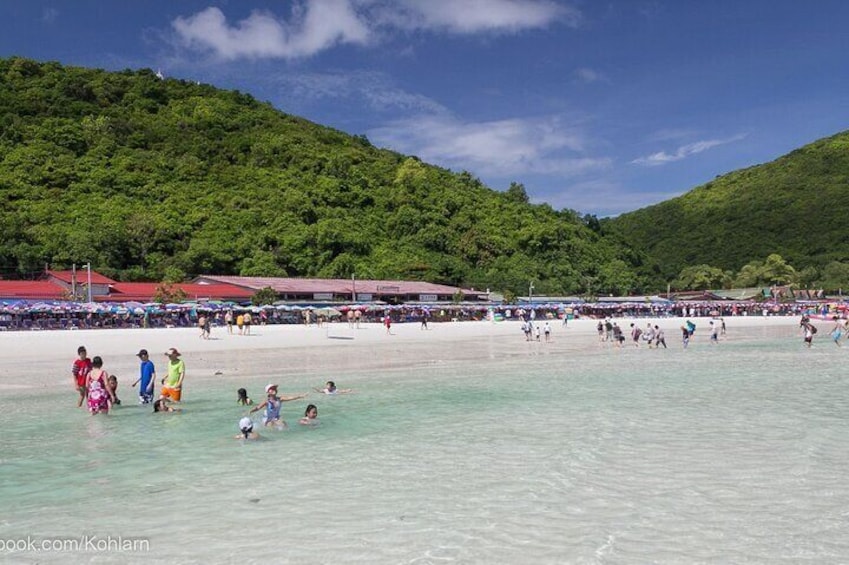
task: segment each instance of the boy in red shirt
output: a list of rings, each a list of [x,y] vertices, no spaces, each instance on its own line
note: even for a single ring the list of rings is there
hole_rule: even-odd
[[[86,398],[87,394],[87,378],[92,369],[92,362],[87,356],[87,352],[84,346],[78,347],[78,359],[75,360],[72,367],[72,375],[74,383],[74,387],[78,390],[80,397],[78,403],[78,407],[82,406],[83,402]]]

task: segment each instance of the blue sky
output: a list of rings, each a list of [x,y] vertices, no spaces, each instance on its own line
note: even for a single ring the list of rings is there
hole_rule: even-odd
[[[601,216],[613,215],[665,200],[732,170],[769,161],[813,140],[849,129],[849,2],[841,0],[674,0],[561,1],[557,0],[323,0],[275,1],[153,0],[118,2],[103,0],[0,0],[0,57],[15,55],[105,69],[158,68],[166,75],[248,92],[282,110],[354,134],[366,134],[373,143],[458,171],[467,170],[494,189],[506,189],[512,181],[523,183],[532,200]]]

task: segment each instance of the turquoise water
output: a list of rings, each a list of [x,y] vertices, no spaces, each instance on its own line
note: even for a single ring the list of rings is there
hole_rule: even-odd
[[[0,398],[0,424],[4,430],[0,460],[0,539],[89,535],[149,538],[151,552],[4,554],[0,559],[27,562],[90,562],[457,563],[842,562],[849,560],[849,488],[844,467],[849,455],[849,403],[845,363],[849,348],[838,349],[823,341],[806,351],[796,336],[752,330],[751,335],[712,346],[697,340],[686,353],[670,334],[670,350],[605,349],[593,344],[527,344],[522,341],[482,340],[468,360],[460,352],[437,359],[400,347],[375,350],[385,362],[335,377],[340,387],[355,387],[357,394],[332,397],[313,394],[307,400],[283,404],[290,432],[261,431],[267,440],[245,443],[232,439],[243,409],[235,405],[235,389],[244,385],[256,401],[270,375],[200,381],[188,386],[182,414],[155,414],[134,404],[128,386],[120,392],[125,404],[108,417],[91,417],[74,406],[66,389],[15,391]],[[281,351],[281,394],[302,392],[327,380],[315,374],[301,375]],[[312,430],[296,425],[308,401],[317,404],[321,425]]]

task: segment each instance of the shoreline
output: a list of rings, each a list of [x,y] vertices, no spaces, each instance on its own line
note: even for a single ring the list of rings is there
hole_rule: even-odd
[[[145,347],[161,372],[164,365],[164,351],[175,346],[187,362],[187,382],[219,378],[227,379],[268,377],[283,380],[297,375],[316,374],[318,380],[345,373],[395,369],[437,362],[473,362],[477,360],[508,359],[529,354],[528,347],[537,347],[536,353],[571,356],[598,351],[597,319],[572,319],[564,329],[560,320],[548,320],[552,330],[552,343],[526,341],[516,320],[498,322],[475,321],[431,323],[426,331],[417,323],[394,324],[388,336],[381,324],[365,323],[358,329],[350,329],[346,323],[331,323],[324,327],[293,325],[253,326],[252,336],[228,335],[225,327],[214,329],[210,340],[201,340],[198,328],[119,329],[13,332],[0,332],[0,360],[6,368],[6,377],[0,378],[0,390],[11,392],[54,386],[70,386],[70,368],[78,345],[86,345],[90,356],[100,355],[108,372],[118,376],[125,396],[138,372],[137,350]],[[725,318],[729,334],[748,335],[760,329],[792,335],[798,328],[798,316],[739,316]],[[616,318],[628,338],[630,323],[643,327],[649,323],[663,327],[670,349],[681,348],[678,330],[687,318],[667,317],[663,318]],[[693,318],[698,327],[694,345],[708,341],[708,318]]]

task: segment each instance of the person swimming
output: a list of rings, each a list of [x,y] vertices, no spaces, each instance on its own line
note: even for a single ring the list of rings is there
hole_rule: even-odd
[[[153,403],[154,412],[180,412],[182,409],[172,407],[167,404],[169,398],[162,396]]]
[[[317,412],[317,408],[314,404],[309,404],[306,408],[304,415],[304,417],[299,420],[299,425],[305,425],[314,426],[320,423],[318,419]]]
[[[244,416],[238,423],[238,427],[241,433],[235,436],[235,439],[248,440],[253,440],[261,438],[257,432],[253,431],[253,422],[250,417]]]
[[[314,388],[315,391],[324,394],[328,395],[345,394],[353,393],[353,389],[338,389],[334,381],[327,381],[324,388],[320,389],[318,388]]]
[[[253,401],[248,397],[247,392],[245,388],[241,388],[237,390],[237,403],[241,405],[252,405]]]

